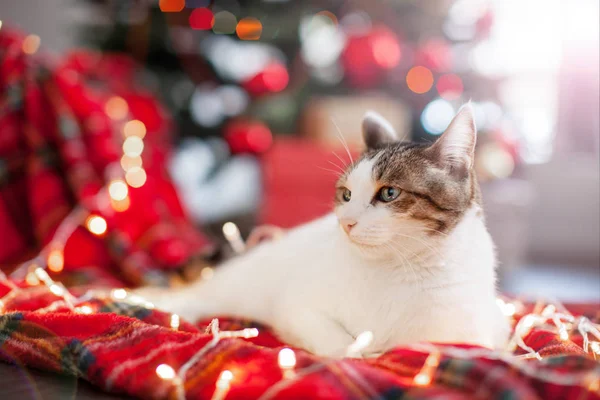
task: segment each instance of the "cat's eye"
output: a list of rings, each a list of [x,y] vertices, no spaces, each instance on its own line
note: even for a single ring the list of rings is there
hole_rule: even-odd
[[[351,192],[349,189],[345,188],[343,189],[342,190],[342,197],[345,202],[349,202],[351,198]]]
[[[396,199],[400,194],[400,189],[393,187],[384,187],[380,189],[379,194],[379,200],[383,201],[384,202],[390,202]]]

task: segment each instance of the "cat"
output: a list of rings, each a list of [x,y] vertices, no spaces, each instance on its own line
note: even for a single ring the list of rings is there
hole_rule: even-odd
[[[177,313],[190,320],[206,317],[226,315],[249,318],[270,325],[283,341],[323,356],[342,357],[361,332],[372,331],[374,340],[362,355],[366,356],[379,354],[396,346],[421,341],[474,344],[492,348],[503,348],[508,336],[508,322],[496,303],[494,246],[485,226],[480,193],[473,166],[476,132],[473,110],[470,103],[461,108],[441,137],[431,145],[400,142],[389,123],[375,113],[366,113],[362,125],[366,149],[360,158],[351,164],[337,182],[334,212],[288,232],[280,239],[264,243],[217,268],[212,279],[194,283],[182,289],[142,289],[139,293],[160,308]]]

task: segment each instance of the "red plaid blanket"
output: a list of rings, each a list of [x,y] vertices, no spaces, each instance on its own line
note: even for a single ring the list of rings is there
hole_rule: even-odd
[[[161,283],[167,279],[164,271],[180,267],[188,262],[207,242],[185,216],[165,167],[165,161],[171,148],[171,122],[152,94],[135,84],[135,73],[139,68],[127,57],[76,51],[58,62],[53,62],[36,53],[35,35],[25,36],[10,31],[5,24],[0,31],[0,238],[0,270],[7,271],[36,254],[51,241],[59,225],[77,204],[108,221],[108,229],[104,235],[95,236],[83,227],[77,228],[66,243],[61,280],[78,283],[119,284]],[[143,154],[133,161],[142,163],[147,178],[141,187],[129,187],[127,203],[117,212],[103,205],[98,196],[108,182],[123,174],[121,167],[125,161],[122,148],[130,120],[143,140]]]
[[[572,334],[570,340],[562,340],[556,334],[544,329],[535,329],[525,337],[525,343],[539,353],[543,359],[526,360],[480,348],[458,346],[424,344],[397,348],[375,359],[359,360],[353,359],[333,360],[317,357],[301,350],[296,350],[297,360],[294,377],[285,379],[278,363],[278,352],[281,344],[267,327],[258,326],[259,335],[252,339],[224,338],[210,348],[213,337],[201,328],[181,320],[178,329],[171,328],[171,315],[138,305],[106,299],[89,298],[75,304],[74,312],[59,303],[54,303],[53,312],[43,308],[59,300],[44,285],[19,290],[6,305],[5,313],[0,315],[0,359],[26,367],[32,367],[77,376],[107,391],[125,393],[142,398],[176,398],[178,387],[172,380],[162,380],[155,371],[159,365],[166,364],[177,371],[195,354],[204,348],[203,354],[187,372],[182,387],[186,398],[211,398],[217,389],[217,379],[223,370],[230,370],[233,376],[226,399],[300,399],[311,398],[334,399],[404,399],[429,398],[462,399],[466,398],[507,399],[600,399],[600,363],[581,349],[581,337]],[[423,370],[430,354],[439,354],[435,368],[424,382],[415,377]],[[572,311],[585,314],[596,321],[600,318],[599,307],[595,305],[573,307]],[[222,320],[220,329],[238,329],[251,326],[248,322]],[[0,285],[0,298],[5,298],[10,289]]]

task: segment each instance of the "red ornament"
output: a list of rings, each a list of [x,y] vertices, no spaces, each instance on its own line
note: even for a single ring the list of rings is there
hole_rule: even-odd
[[[243,84],[244,87],[251,95],[258,96],[268,93],[274,93],[279,92],[286,88],[289,82],[289,75],[285,66],[280,63],[272,63],[263,70]]]
[[[225,138],[233,154],[244,153],[260,154],[269,149],[272,143],[272,134],[269,128],[264,123],[256,121],[237,121],[229,124],[225,129]]]
[[[350,36],[341,57],[347,79],[355,86],[364,88],[376,85],[380,80],[383,75],[383,71],[395,68],[399,64],[401,57],[401,50],[398,36],[390,29],[386,26],[380,25],[375,27],[367,33],[363,34]]]

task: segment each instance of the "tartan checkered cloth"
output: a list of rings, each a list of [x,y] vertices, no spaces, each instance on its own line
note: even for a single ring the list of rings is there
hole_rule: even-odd
[[[430,384],[423,386],[414,385],[414,378],[424,365],[429,350],[413,346],[395,348],[375,359],[359,360],[352,359],[332,360],[318,357],[297,349],[296,376],[291,379],[283,379],[277,361],[278,351],[282,343],[265,327],[259,325],[260,335],[253,339],[223,339],[214,347],[210,348],[186,374],[184,386],[186,399],[208,399],[213,395],[217,378],[224,369],[230,370],[234,377],[226,399],[427,399],[431,398],[460,399],[472,398],[497,399],[600,399],[600,363],[581,350],[581,338],[573,335],[569,341],[562,341],[552,332],[535,329],[524,341],[543,356],[542,360],[518,360],[489,350],[461,345],[435,345],[443,354]],[[155,371],[158,364],[167,364],[177,370],[213,338],[201,327],[182,321],[178,331],[170,328],[171,315],[155,310],[110,300],[88,299],[77,305],[87,305],[94,313],[87,315],[73,312],[60,303],[54,303],[53,312],[43,308],[59,300],[45,286],[22,289],[6,303],[4,314],[0,314],[0,359],[13,364],[77,376],[107,391],[127,394],[142,398],[176,398],[176,389],[172,381],[160,380]],[[573,312],[585,314],[596,322],[600,317],[598,304],[570,308]],[[235,330],[252,325],[247,322],[221,320],[221,330]],[[455,354],[457,348],[470,351],[478,350],[476,354]],[[0,298],[6,298],[9,289],[0,285]]]
[[[5,272],[35,255],[50,241],[59,224],[77,204],[100,215],[108,221],[108,233],[102,237],[95,237],[82,227],[76,230],[66,243],[64,279],[76,271],[76,280],[121,282],[132,284],[162,282],[166,276],[160,271],[181,267],[207,243],[186,217],[164,166],[171,147],[169,133],[173,126],[153,95],[135,85],[138,67],[127,57],[75,51],[60,62],[51,63],[38,54],[29,55],[24,52],[23,36],[8,29],[5,24],[0,32],[0,238],[0,265]],[[107,182],[122,173],[119,163],[122,155],[123,127],[125,122],[134,119],[142,120],[148,132],[144,138],[143,165],[147,175],[147,182],[140,188],[129,188],[130,207],[125,211],[115,213],[100,205],[96,196]],[[116,98],[121,111],[125,111],[122,119],[109,117],[108,100]]]

